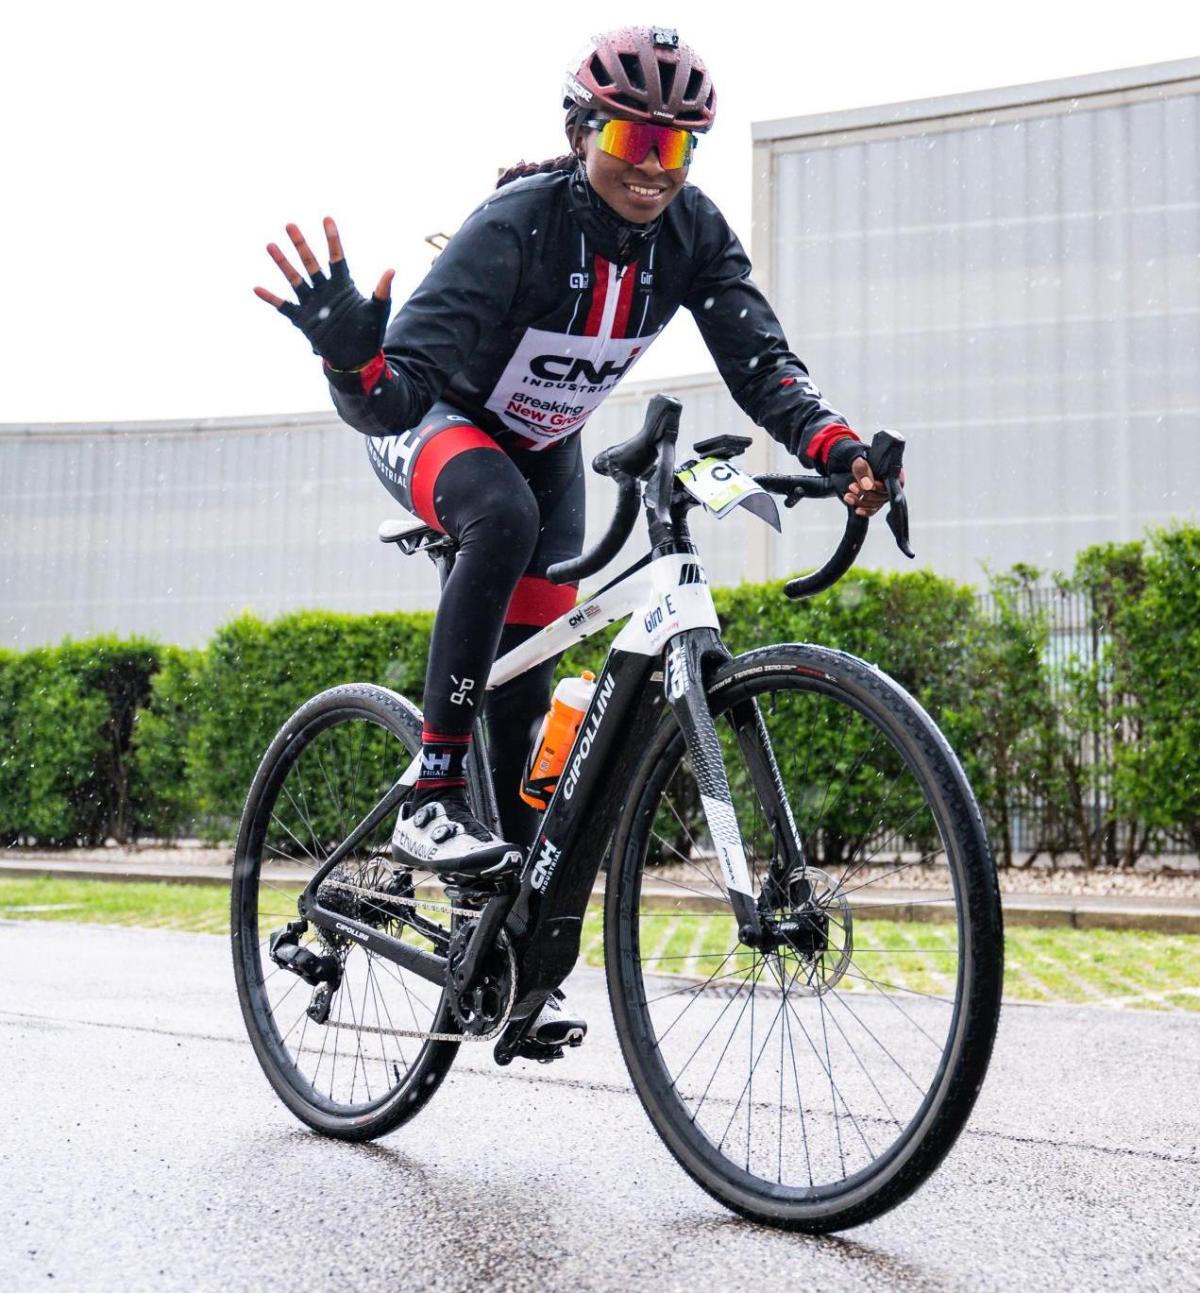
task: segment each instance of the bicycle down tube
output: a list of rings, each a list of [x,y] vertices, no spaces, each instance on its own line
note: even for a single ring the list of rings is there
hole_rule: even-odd
[[[666,553],[638,565],[495,663],[488,686],[497,686],[628,614],[631,618],[616,638],[523,870],[521,890],[508,921],[521,953],[520,980],[523,995],[542,993],[559,985],[576,961],[583,918],[625,787],[648,738],[669,703],[684,734],[734,913],[747,938],[757,938],[760,922],[719,745],[703,689],[705,661],[729,656],[719,638],[717,617],[703,569],[694,551]]]

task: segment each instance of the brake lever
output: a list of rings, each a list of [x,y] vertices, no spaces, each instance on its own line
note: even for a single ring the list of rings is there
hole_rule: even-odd
[[[909,542],[909,510],[903,487],[898,478],[889,478],[887,482],[889,497],[889,507],[886,518],[887,525],[892,532],[898,547],[903,554],[911,559],[916,558]]]
[[[901,552],[911,559],[916,557],[909,543],[909,517],[907,501],[900,478],[906,441],[902,435],[882,429],[875,434],[867,454],[868,462],[876,478],[884,481],[888,492],[889,506],[886,521]]]

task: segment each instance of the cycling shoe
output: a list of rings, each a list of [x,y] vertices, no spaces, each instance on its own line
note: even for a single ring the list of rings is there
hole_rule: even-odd
[[[393,859],[399,865],[432,871],[442,878],[482,879],[520,868],[522,853],[479,823],[460,799],[447,797],[415,805],[410,801],[402,806],[391,841]]]

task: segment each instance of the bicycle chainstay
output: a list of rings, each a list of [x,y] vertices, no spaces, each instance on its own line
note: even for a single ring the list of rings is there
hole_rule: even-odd
[[[508,1025],[517,996],[517,965],[515,952],[508,938],[504,937],[504,948],[508,958],[510,978],[509,992],[504,1011],[498,1023],[486,1033],[475,1035],[464,1032],[449,1033],[420,1031],[416,1029],[387,1028],[327,1020],[326,1026],[342,1030],[377,1035],[387,1035],[434,1041],[485,1043],[496,1040]],[[480,914],[477,909],[457,907],[453,904],[400,896],[351,884],[344,881],[328,879],[322,883],[321,888],[338,888],[359,896],[384,900],[390,905],[416,907],[478,919]]]

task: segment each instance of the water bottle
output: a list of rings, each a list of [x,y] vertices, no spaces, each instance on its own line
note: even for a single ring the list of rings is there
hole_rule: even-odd
[[[520,793],[522,801],[541,811],[548,805],[556,788],[568,754],[595,691],[595,675],[590,671],[584,671],[581,676],[564,678],[555,688],[549,710],[542,722],[527,761]]]

